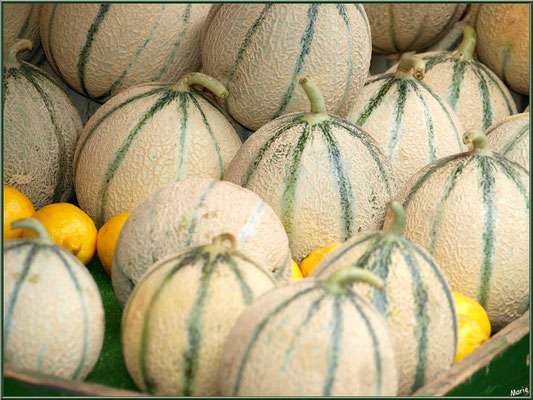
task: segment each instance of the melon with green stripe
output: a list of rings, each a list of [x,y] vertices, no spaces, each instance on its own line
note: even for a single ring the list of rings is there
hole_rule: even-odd
[[[473,56],[476,45],[476,34],[471,26],[465,25],[463,39],[457,48],[452,52],[431,52],[416,55],[426,62],[425,72],[423,81],[429,87],[440,97],[445,100],[456,113],[462,125],[465,130],[475,129],[485,131],[488,127],[504,118],[517,112],[516,106],[511,94],[505,85],[494,72],[480,62],[474,60]]]
[[[213,243],[183,250],[155,264],[144,274],[127,302],[122,321],[122,345],[127,369],[140,390],[162,396],[214,396],[218,393],[217,368],[224,343],[238,317],[256,297],[276,286],[276,282],[268,271],[236,250],[237,242],[232,234],[223,234],[214,238]],[[229,248],[225,241],[232,241]]]
[[[93,3],[77,4],[55,3],[43,5],[41,16],[41,38],[48,61],[59,77],[84,96],[103,102],[120,91],[135,85],[151,82],[173,82],[186,73],[198,70],[201,64],[200,45],[210,4],[131,4]]]
[[[2,6],[3,10],[3,22],[2,26],[3,42],[4,47],[10,46],[16,39],[29,39],[34,45],[33,50],[24,50],[19,56],[20,59],[34,63],[36,57],[41,50],[39,31],[39,20],[41,8],[41,4],[37,3],[7,3]]]
[[[25,39],[18,39],[4,52],[3,129],[3,176],[5,184],[20,191],[29,198],[36,209],[51,203],[66,201],[71,197],[73,191],[72,174],[72,164],[76,143],[82,128],[82,123],[75,108],[66,94],[49,75],[42,70],[28,63],[16,59],[18,53],[32,48],[31,42]]]
[[[158,83],[139,85],[123,91],[101,106],[84,127],[77,146],[74,161],[75,188],[80,207],[100,226],[115,215],[133,210],[141,201],[157,190],[173,182],[195,176],[223,178],[225,169],[241,145],[240,137],[226,117],[190,86],[201,85],[211,90],[218,96],[226,97],[230,94],[219,82],[201,73],[188,73],[175,84],[162,84]]]
[[[381,4],[363,4],[371,26],[373,52],[384,54],[393,54],[416,50],[422,50],[443,36],[461,17],[467,5],[458,3],[438,4]]]
[[[297,90],[299,76],[312,75],[325,96],[327,109],[337,115],[344,115],[353,101],[356,92],[363,85],[368,72],[371,54],[370,28],[363,7],[359,4],[269,4],[225,4],[215,7],[208,19],[210,23],[203,43],[202,58],[204,72],[220,80],[229,90],[232,95],[224,101],[223,105],[238,122],[253,131],[279,116],[307,109],[307,98]]]
[[[458,324],[454,302],[450,287],[435,261],[427,251],[402,235],[405,221],[404,211],[399,203],[395,202],[389,207],[395,217],[388,231],[375,232],[355,237],[346,242],[325,257],[312,272],[311,277],[326,279],[347,265],[363,268],[375,274],[386,282],[384,290],[380,290],[361,283],[356,283],[353,289],[369,301],[386,318],[393,340],[399,374],[398,395],[407,396],[425,384],[435,379],[451,367],[456,355],[458,340]]]
[[[530,22],[530,6],[526,4],[484,4],[480,6],[475,27],[478,37],[478,53],[481,60],[515,91],[525,95],[529,95],[530,53],[530,32],[529,28]]]
[[[529,171],[530,157],[530,127],[529,112],[526,112],[505,118],[496,124],[492,125],[486,132],[489,147],[494,151],[519,164],[524,168]]]
[[[403,205],[406,215],[405,236],[427,249],[434,257],[454,291],[477,300],[486,311],[495,332],[524,313],[529,307],[529,172],[518,164],[487,148],[486,136],[479,131],[465,134],[465,141],[473,141],[473,147],[471,151],[438,160],[419,171],[408,183],[398,195],[398,202]],[[390,226],[392,219],[389,213],[385,222],[386,229]]]
[[[11,225],[13,229],[22,228],[35,231],[38,237],[15,239],[4,242],[3,277],[4,288],[3,319],[4,365],[16,370],[23,370],[71,380],[83,380],[90,372],[98,360],[104,337],[105,326],[103,305],[97,285],[84,265],[71,254],[54,243],[41,223],[34,219],[29,218],[16,221]]]
[[[425,67],[424,61],[415,55],[404,59],[398,64],[395,73],[387,73],[369,80],[358,93],[356,100],[346,119],[364,129],[381,147],[390,160],[401,187],[419,169],[437,159],[466,150],[461,138],[463,128],[455,113],[423,80]]]
[[[356,126],[337,116],[326,113],[324,100],[316,84],[307,77],[300,81],[311,102],[311,113],[295,113],[280,117],[264,126],[253,134],[238,151],[228,168],[225,179],[252,190],[273,207],[281,219],[289,238],[293,259],[298,263],[312,251],[330,244],[343,242],[358,232],[381,228],[385,212],[385,204],[396,192],[396,184],[390,164],[378,145],[364,132]]]
[[[326,281],[309,278],[276,288],[262,295],[244,310],[231,331],[224,346],[219,367],[219,378],[220,394],[227,397],[246,396],[396,396],[398,375],[391,335],[384,319],[376,309],[350,287],[352,282],[361,281],[383,289],[383,281],[368,271],[352,267],[338,271]]]
[[[155,262],[187,247],[210,244],[214,237],[223,233],[230,233],[237,238],[239,251],[271,272],[276,280],[286,282],[291,280],[291,261],[288,238],[279,219],[272,208],[251,191],[228,182],[205,178],[190,178],[160,189],[135,208],[123,227],[115,248],[112,271],[112,281],[115,294],[120,304],[124,305],[133,288],[147,269]]]

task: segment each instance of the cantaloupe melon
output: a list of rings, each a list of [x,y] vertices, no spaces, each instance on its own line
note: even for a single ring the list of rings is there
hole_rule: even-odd
[[[458,3],[438,4],[417,3],[413,4],[386,4],[370,3],[364,5],[370,23],[372,38],[373,51],[377,53],[392,54],[415,50],[422,50],[443,36],[452,25],[460,19],[467,5]]]
[[[3,169],[4,184],[17,189],[28,197],[36,209],[51,203],[69,200],[72,194],[72,162],[76,143],[82,128],[80,117],[68,97],[49,75],[40,69],[28,63],[15,59],[18,52],[31,48],[31,42],[24,39],[18,39],[4,53],[3,61],[4,65],[3,130],[4,147],[3,152]]]
[[[101,4],[93,3],[77,4],[55,3],[43,5],[41,16],[41,37],[48,61],[59,77],[66,81],[70,86],[83,95],[102,102],[119,92],[135,85],[151,82],[174,82],[186,73],[199,70],[201,61],[200,45],[210,4]]]
[[[15,239],[4,242],[3,280],[4,284],[4,314],[3,325],[4,365],[15,369],[50,375],[65,379],[82,380],[89,374],[98,360],[104,337],[105,326],[103,305],[97,286],[86,267],[67,251],[54,244],[41,223],[34,219],[28,218],[13,222],[12,227],[30,229],[38,234],[38,238],[27,238]]]
[[[212,244],[186,249],[157,263],[146,272],[138,283],[125,308],[122,321],[122,344],[126,365],[130,374],[140,389],[161,396],[212,396],[217,394],[217,368],[224,343],[235,322],[244,309],[260,294],[275,287],[275,281],[267,271],[236,250],[237,243],[234,235],[222,235],[214,238]],[[231,240],[231,248],[224,244],[227,239]]]
[[[498,123],[491,126],[486,132],[488,144],[492,150],[504,156],[510,160],[516,162],[529,171],[530,157],[529,146],[530,148],[530,127],[529,112],[526,112],[505,118]]]
[[[454,111],[432,90],[424,82],[425,62],[416,56],[403,59],[397,66],[395,73],[387,73],[370,79],[358,93],[355,102],[347,116],[347,120],[359,126],[373,138],[381,147],[390,160],[400,187],[419,169],[437,159],[466,150],[461,137],[463,130],[462,126]]]
[[[190,178],[160,189],[135,208],[123,227],[116,245],[112,269],[112,281],[115,294],[120,304],[124,305],[133,288],[147,268],[157,261],[183,248],[211,243],[214,237],[223,233],[231,233],[237,238],[239,251],[271,272],[277,281],[289,282],[291,278],[291,259],[287,236],[279,219],[272,208],[251,191],[228,182],[204,178]]]
[[[481,60],[515,91],[525,95],[529,94],[530,54],[530,32],[529,28],[530,4],[483,4],[480,8],[475,28],[478,35],[478,53]]]
[[[219,368],[220,395],[227,396],[393,396],[397,393],[397,371],[392,340],[384,319],[375,308],[349,287],[353,280],[361,280],[382,287],[383,281],[367,271],[350,267],[323,281],[309,278],[276,288],[262,295],[244,310],[231,331],[223,350]]]
[[[227,170],[225,179],[252,190],[271,206],[279,216],[288,234],[293,259],[298,263],[312,251],[330,244],[342,242],[359,232],[381,228],[385,210],[385,204],[396,193],[396,184],[390,164],[381,150],[371,138],[361,129],[337,116],[326,113],[323,97],[312,80],[305,78],[300,81],[311,102],[311,113],[296,113],[280,117],[264,126],[253,134],[238,151]]]
[[[408,395],[427,383],[435,379],[452,366],[455,358],[458,342],[458,323],[451,289],[435,261],[427,251],[410,240],[402,236],[405,219],[404,209],[395,201],[390,207],[394,215],[394,220],[387,231],[375,232],[365,235],[359,235],[346,242],[325,257],[313,271],[311,277],[324,280],[348,265],[363,268],[375,274],[385,281],[385,289],[379,290],[359,282],[352,288],[371,303],[386,319],[393,339],[399,374],[398,394],[402,396]]]
[[[209,18],[210,22],[203,44],[202,55],[203,71],[221,81],[233,95],[224,101],[224,105],[231,115],[241,124],[254,132],[269,121],[285,114],[302,111],[308,108],[308,102],[304,94],[298,90],[298,78],[307,75],[312,76],[323,93],[327,109],[334,114],[343,116],[353,101],[355,93],[363,85],[368,72],[371,54],[370,30],[365,12],[361,4],[223,4],[214,9]]]
[[[399,193],[398,200],[404,207],[406,215],[405,236],[429,250],[441,268],[453,290],[476,300],[486,311],[495,332],[522,314],[529,307],[529,276],[530,272],[529,257],[529,174],[524,168],[487,148],[486,137],[481,131],[465,135],[465,139],[474,141],[472,151],[440,159],[420,170]],[[392,218],[388,213],[384,228],[390,227]]]
[[[217,81],[201,73],[189,73],[174,84],[146,84],[133,87],[122,92],[104,104],[93,116],[84,128],[78,142],[74,159],[75,188],[80,207],[100,226],[115,215],[133,210],[138,204],[155,191],[173,182],[196,176],[223,178],[225,169],[241,145],[240,137],[226,117],[190,87],[197,84],[207,87],[219,96],[228,97],[228,91]]]
[[[40,51],[42,51],[40,42],[39,27],[39,20],[41,8],[41,4],[37,3],[7,3],[2,5],[3,11],[2,31],[3,33],[3,46],[6,47],[10,45],[17,39],[29,39],[34,45],[32,50],[28,50],[22,51],[19,55],[19,59],[25,60],[34,63],[34,59]]]
[[[504,118],[517,112],[515,103],[508,89],[495,73],[482,63],[474,60],[473,56],[476,45],[476,34],[471,26],[465,25],[462,41],[453,52],[432,52],[417,54],[426,64],[423,82],[434,91],[436,95],[445,100],[456,113],[462,125],[465,130],[475,129],[485,131],[488,127]]]

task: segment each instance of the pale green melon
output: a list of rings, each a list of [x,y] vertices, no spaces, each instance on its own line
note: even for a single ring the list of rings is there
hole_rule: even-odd
[[[98,360],[104,337],[105,324],[104,311],[98,287],[86,267],[71,254],[55,244],[39,221],[32,219],[22,219],[12,224],[13,228],[31,229],[38,234],[37,238],[14,239],[4,242],[3,283],[4,290],[3,345],[4,365],[13,369],[33,372],[71,380],[83,380],[91,371]]]
[[[141,390],[161,396],[212,396],[218,394],[217,368],[224,343],[237,318],[256,297],[266,291],[274,288],[276,283],[268,272],[235,249],[237,242],[233,235],[222,235],[215,238],[212,244],[186,249],[155,264],[142,277],[129,299],[123,314],[122,327],[122,344],[126,365],[134,381]],[[225,245],[224,240],[232,240],[231,247]]]
[[[20,191],[28,197],[37,210],[47,204],[70,200],[73,191],[72,174],[72,164],[76,142],[82,129],[82,123],[76,109],[66,94],[47,73],[29,63],[16,61],[16,54],[22,50],[31,48],[31,42],[22,39],[17,41],[4,52],[4,91],[3,128],[4,150],[3,169],[4,184]]]
[[[519,164],[524,168],[529,171],[530,157],[529,146],[530,148],[530,127],[529,112],[525,112],[520,114],[514,115],[506,118],[488,128],[486,132],[488,144],[494,151]]]

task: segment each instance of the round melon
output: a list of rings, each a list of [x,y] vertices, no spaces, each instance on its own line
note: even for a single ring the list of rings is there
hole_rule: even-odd
[[[453,291],[474,299],[487,311],[493,330],[497,331],[524,313],[529,305],[529,173],[524,168],[487,148],[485,134],[477,132],[464,136],[474,143],[471,151],[438,160],[419,171],[400,192],[397,198],[404,208],[406,215],[405,236],[427,249],[433,256],[445,275]],[[388,229],[392,219],[389,213],[384,226]]]
[[[465,130],[480,130],[485,131],[488,127],[504,118],[517,112],[516,106],[511,94],[505,85],[493,71],[483,64],[474,60],[473,56],[476,45],[476,34],[470,25],[465,25],[462,43],[452,52],[429,52],[416,55],[424,60],[426,65],[423,81],[430,88],[440,97],[445,100],[455,112]]]
[[[529,51],[530,47],[529,21],[530,9],[530,4],[483,4],[480,8],[475,28],[478,34],[478,52],[480,59],[516,92],[527,95],[529,94],[530,55]]]
[[[226,117],[191,87],[194,83],[208,87],[220,96],[229,96],[227,91],[218,81],[199,73],[190,73],[181,78],[176,84],[146,84],[133,87],[122,92],[105,103],[91,118],[82,131],[76,150],[74,161],[75,188],[80,207],[100,226],[115,215],[133,210],[138,204],[155,191],[173,182],[195,176],[223,178],[225,169],[241,145],[240,137]]]
[[[40,222],[34,219],[22,219],[13,223],[11,228],[22,228],[34,230],[39,237],[15,239],[4,242],[3,282],[4,292],[4,314],[3,325],[4,365],[16,370],[23,370],[70,380],[83,380],[91,371],[98,360],[104,337],[105,324],[104,311],[99,291],[96,284],[85,266],[72,255],[54,243]]]
[[[253,131],[279,116],[308,109],[308,102],[303,93],[298,91],[298,78],[308,75],[313,76],[324,95],[327,107],[333,114],[344,115],[353,101],[355,94],[365,81],[369,68],[371,53],[370,29],[363,7],[359,4],[224,4],[213,9],[202,50],[203,71],[221,81],[233,95],[224,101],[223,105],[238,122]]]
[[[66,94],[47,73],[32,65],[16,59],[16,54],[26,49],[31,49],[31,41],[21,39],[14,42],[4,53],[3,63],[4,67],[3,128],[3,172],[4,184],[19,190],[30,199],[35,208],[39,209],[47,204],[68,201],[73,193],[72,164],[76,143],[82,128],[82,123],[76,109]]]
[[[465,4],[452,3],[444,4],[425,4],[421,3],[411,4],[375,4],[363,4],[370,23],[372,38],[372,48],[375,53],[390,54],[422,50],[436,41],[446,33],[454,23],[458,21],[466,8]]]
[[[236,250],[237,241],[231,234],[215,237],[212,244],[186,249],[155,264],[143,276],[132,293],[124,311],[122,322],[122,346],[127,369],[137,385],[142,391],[161,396],[213,396],[217,394],[217,368],[224,343],[238,317],[257,296],[275,287],[275,281],[267,271]],[[230,248],[223,243],[228,239],[232,241]]]
[[[291,280],[291,259],[287,236],[279,219],[273,210],[253,192],[228,182],[204,178],[190,178],[160,189],[135,208],[123,227],[116,245],[112,270],[112,281],[115,294],[120,304],[124,305],[134,286],[139,280],[144,272],[155,262],[184,248],[211,243],[214,237],[223,233],[232,233],[237,239],[239,251],[271,272],[276,280],[287,282]]]
[[[529,171],[530,155],[529,149],[530,145],[530,130],[529,111],[508,117],[493,125],[486,131],[486,133],[489,147],[507,158],[519,164],[524,168]]]
[[[456,355],[458,340],[458,324],[452,292],[449,286],[435,261],[427,251],[402,235],[405,221],[404,209],[395,201],[390,208],[394,214],[394,220],[388,231],[375,232],[355,237],[346,242],[325,257],[311,273],[311,277],[324,280],[330,277],[337,271],[349,265],[370,271],[385,281],[385,288],[380,290],[360,282],[356,283],[353,288],[376,308],[387,321],[393,339],[399,375],[398,395],[407,396],[425,384],[435,379],[452,366]]]
[[[529,113],[529,104],[524,110],[523,112],[526,113],[526,112]]]
[[[3,22],[2,26],[3,38],[3,43],[4,47],[10,46],[16,39],[29,39],[34,45],[33,50],[24,50],[19,56],[20,59],[33,61],[33,59],[41,50],[39,30],[39,19],[42,4],[36,3],[7,3],[3,5]]]
[[[356,100],[347,116],[347,120],[362,128],[381,146],[391,163],[400,187],[419,169],[437,159],[466,150],[461,137],[463,130],[462,126],[454,111],[431,89],[424,82],[425,63],[416,55],[402,60],[398,65],[395,73],[387,73],[369,80],[358,93]]]
[[[220,395],[229,397],[246,396],[396,396],[398,375],[391,336],[383,318],[375,308],[348,286],[355,280],[363,280],[381,288],[384,282],[367,271],[350,267],[325,281],[308,278],[272,290],[262,295],[244,310],[231,331],[223,349],[219,370]]]
[[[200,45],[210,4],[99,4],[95,3],[75,4],[55,3],[43,5],[41,16],[41,38],[47,58],[59,77],[84,96],[103,102],[118,92],[135,85],[151,82],[172,83],[186,73],[199,70],[201,64]]]
[[[311,100],[311,113],[296,113],[280,117],[264,126],[253,134],[238,151],[227,170],[225,179],[254,191],[274,209],[281,219],[289,238],[293,259],[298,263],[312,251],[330,244],[342,242],[359,232],[381,228],[385,212],[385,204],[396,193],[396,185],[390,164],[381,150],[369,136],[356,126],[334,115],[326,113],[323,98],[317,86],[307,77],[300,82]]]

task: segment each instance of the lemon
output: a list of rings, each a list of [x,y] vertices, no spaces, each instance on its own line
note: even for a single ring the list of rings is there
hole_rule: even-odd
[[[310,253],[307,257],[303,259],[300,265],[300,269],[302,273],[303,277],[309,276],[314,269],[322,260],[325,256],[339,246],[339,244],[331,244],[333,245],[326,246],[315,250]]]
[[[455,292],[453,292],[459,321],[459,336],[458,347],[455,360],[456,363],[469,354],[490,338],[491,330],[490,323],[486,312],[481,305],[474,300]]]
[[[103,225],[98,232],[96,242],[97,253],[104,269],[110,276],[114,251],[121,229],[131,213],[129,211],[121,214],[114,216]]]
[[[303,276],[299,267],[295,261],[293,259],[292,261],[292,280],[304,279],[303,278]]]
[[[84,264],[89,263],[95,254],[97,230],[93,221],[84,211],[70,203],[55,203],[46,206],[38,210],[32,217],[41,222],[44,226],[54,242],[73,254]],[[36,237],[35,233],[28,230],[24,230],[23,237]]]
[[[34,207],[29,199],[19,191],[13,188],[4,185],[3,190],[3,214],[3,239],[8,240],[22,237],[23,231],[22,229],[11,230],[11,223],[19,219],[30,217],[35,213]]]

